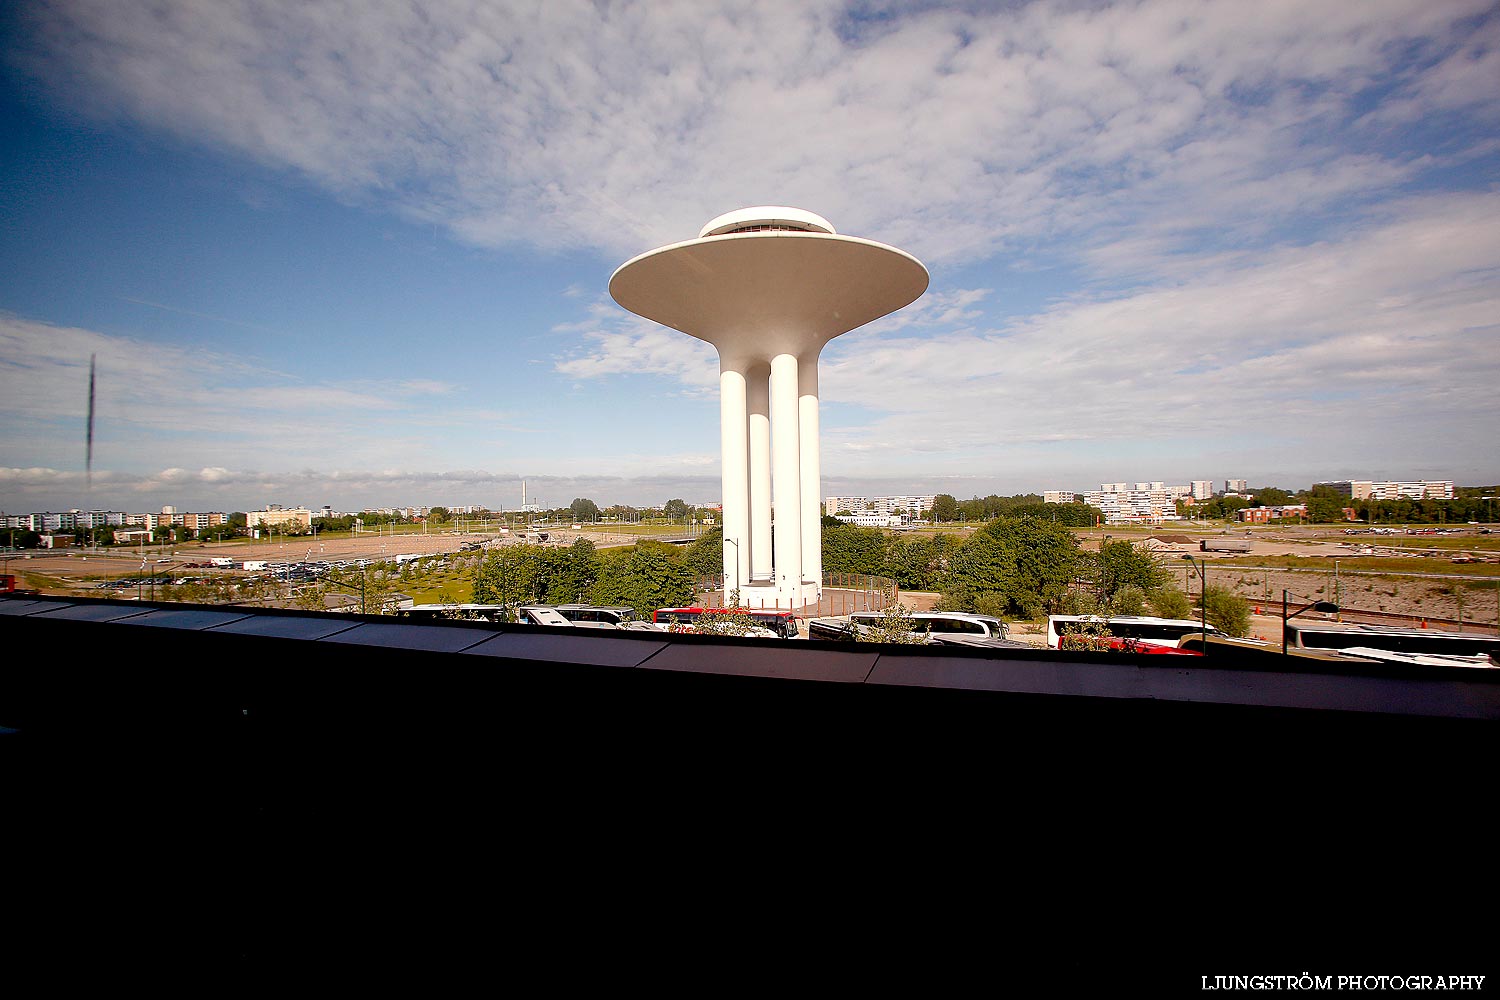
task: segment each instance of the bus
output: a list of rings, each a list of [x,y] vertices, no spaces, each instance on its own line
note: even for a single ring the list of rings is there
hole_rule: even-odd
[[[576,625],[589,626],[617,627],[621,624],[636,620],[636,614],[633,608],[625,606],[600,606],[581,604],[565,604],[555,606],[558,612]]]
[[[780,638],[792,639],[800,637],[796,618],[790,611],[758,610],[738,608],[707,609],[699,607],[657,609],[653,614],[652,622],[669,627],[673,623],[688,624],[706,614],[734,613],[748,615],[755,625],[765,628]]]
[[[1053,649],[1064,648],[1064,635],[1070,628],[1090,624],[1102,623],[1110,635],[1117,639],[1129,639],[1144,645],[1176,647],[1184,637],[1206,633],[1210,637],[1227,638],[1225,633],[1211,625],[1205,626],[1199,621],[1141,616],[1118,616],[1107,618],[1073,615],[1053,615],[1048,618],[1047,645]]]
[[[1336,651],[1360,648],[1402,653],[1471,656],[1500,656],[1500,634],[1479,632],[1450,632],[1417,628],[1317,621],[1289,621],[1284,623],[1286,649],[1314,649]]]
[[[18,587],[16,577],[11,574],[0,575],[0,593],[21,596],[34,596],[39,594],[39,590]]]

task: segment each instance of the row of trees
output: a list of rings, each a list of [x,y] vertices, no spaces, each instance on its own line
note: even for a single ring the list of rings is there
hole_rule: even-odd
[[[1272,507],[1306,504],[1307,510],[1306,521],[1317,524],[1331,524],[1345,521],[1345,508],[1353,508],[1357,520],[1372,523],[1460,524],[1471,521],[1493,521],[1495,514],[1495,498],[1500,487],[1473,487],[1457,489],[1454,499],[1422,499],[1400,498],[1393,500],[1352,499],[1327,486],[1319,485],[1293,493],[1276,487],[1263,487],[1256,490],[1252,498],[1226,496],[1193,505],[1179,504],[1179,514],[1212,519],[1232,519],[1239,510],[1251,507]]]
[[[579,539],[567,548],[527,545],[506,546],[487,553],[476,570],[473,592],[475,602],[513,606],[532,603],[554,604],[580,602],[611,606],[629,606],[644,614],[661,607],[682,606],[692,602],[697,578],[721,571],[721,536],[716,532],[685,548],[645,539],[634,546],[598,550],[588,539]]]
[[[1031,512],[994,519],[965,539],[944,532],[931,536],[894,535],[881,530],[838,523],[824,526],[824,567],[827,571],[892,577],[902,589],[939,592],[939,609],[986,613],[1001,617],[1037,619],[1051,613],[1157,614],[1164,617],[1187,618],[1192,610],[1191,598],[1175,586],[1171,575],[1151,554],[1125,541],[1105,543],[1098,552],[1085,552],[1068,526]],[[1210,587],[1208,594],[1208,620],[1230,634],[1244,635],[1249,627],[1248,604],[1228,590]]]
[[[1063,504],[1045,504],[1040,495],[1030,494],[1001,497],[996,495],[960,501],[948,493],[935,496],[931,509],[924,513],[935,523],[962,522],[975,523],[989,521],[997,517],[1040,516],[1068,525],[1081,527],[1094,525],[1103,513],[1096,508],[1081,503]]]
[[[823,567],[829,572],[891,576],[902,589],[940,592],[949,610],[979,610],[981,605],[990,612],[1032,618],[1059,610],[1077,582],[1083,580],[1101,602],[1110,602],[1121,588],[1133,585],[1147,592],[1167,583],[1167,575],[1151,556],[1125,541],[1106,544],[1098,554],[1083,551],[1077,538],[1066,524],[1034,513],[995,518],[967,538],[941,532],[931,536],[888,533],[880,529],[824,522]]]

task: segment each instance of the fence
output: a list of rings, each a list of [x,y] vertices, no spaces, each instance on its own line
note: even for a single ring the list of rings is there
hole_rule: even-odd
[[[823,573],[822,590],[818,600],[791,610],[801,617],[819,617],[845,615],[855,611],[880,610],[899,599],[899,591],[895,579],[861,574]],[[695,599],[702,607],[725,607],[726,597],[725,577],[720,573],[697,577],[695,584]],[[756,591],[747,588],[741,591],[741,602],[748,604]]]

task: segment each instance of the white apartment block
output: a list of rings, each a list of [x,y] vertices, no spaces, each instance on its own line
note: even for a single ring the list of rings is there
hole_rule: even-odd
[[[262,527],[269,528],[287,524],[296,525],[310,531],[312,512],[306,508],[285,508],[273,505],[267,509],[259,511],[250,511],[246,513],[246,528],[254,529]]]
[[[830,516],[837,516],[841,513],[861,513],[872,511],[879,514],[894,515],[904,514],[911,517],[918,517],[923,511],[930,510],[936,495],[871,497],[825,497],[825,512]]]
[[[1190,495],[1196,500],[1204,500],[1212,498],[1214,491],[1214,481],[1191,481],[1189,489]]]
[[[1450,481],[1387,481],[1372,483],[1371,498],[1377,500],[1392,500],[1401,498],[1418,499],[1452,499],[1454,495],[1454,483]]]
[[[903,524],[907,519],[900,514],[883,514],[866,510],[856,512],[833,515],[842,522],[859,526],[880,527],[897,527]]]
[[[1060,504],[1073,503],[1077,501],[1079,496],[1076,492],[1070,491],[1049,490],[1043,492],[1043,502],[1049,504],[1056,503]]]
[[[1176,496],[1162,484],[1136,484],[1149,486],[1156,485],[1158,489],[1105,489],[1084,493],[1084,502],[1099,509],[1107,521],[1115,523],[1136,522],[1157,522],[1177,519],[1175,500]],[[1105,486],[1124,486],[1127,484],[1101,484]]]
[[[1455,494],[1453,481],[1337,481],[1316,484],[1334,489],[1353,499],[1393,500],[1402,498],[1415,499],[1452,499]]]
[[[1242,479],[1225,479],[1225,493],[1231,493],[1242,494],[1248,492],[1248,480]]]

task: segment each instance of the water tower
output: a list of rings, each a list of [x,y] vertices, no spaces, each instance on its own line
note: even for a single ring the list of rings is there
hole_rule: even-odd
[[[821,495],[818,429],[818,361],[822,349],[831,339],[912,303],[926,291],[930,277],[920,261],[893,246],[838,234],[827,220],[811,212],[785,207],[756,207],[735,211],[711,220],[695,239],[646,252],[619,267],[608,284],[612,298],[629,311],[714,345],[720,360],[724,567],[726,591],[740,589],[742,606],[799,609],[821,595]]]

